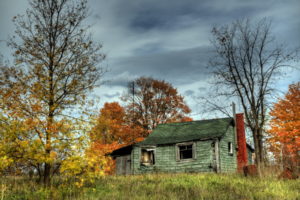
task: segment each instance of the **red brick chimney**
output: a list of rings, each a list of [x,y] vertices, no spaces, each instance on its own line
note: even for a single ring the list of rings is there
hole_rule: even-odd
[[[247,156],[246,138],[245,133],[244,118],[243,113],[239,113],[237,114],[236,115],[236,125],[237,143],[237,149],[238,147],[237,156],[237,167],[239,172],[241,172],[243,171],[243,167],[246,166],[248,161]]]

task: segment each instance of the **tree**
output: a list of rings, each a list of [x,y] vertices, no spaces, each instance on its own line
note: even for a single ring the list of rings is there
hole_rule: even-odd
[[[265,18],[256,24],[252,23],[248,20],[237,21],[228,26],[214,27],[212,31],[213,38],[212,43],[214,46],[214,55],[211,60],[210,65],[215,77],[213,83],[216,89],[215,93],[218,96],[229,98],[238,98],[243,109],[247,126],[249,127],[252,133],[255,149],[256,159],[256,163],[260,169],[264,159],[263,152],[263,146],[264,128],[266,121],[267,103],[267,99],[273,92],[272,84],[274,80],[284,67],[288,66],[289,62],[293,58],[292,54],[287,53],[282,47],[276,47],[274,38],[271,33],[270,24]]]
[[[150,78],[146,77],[142,77],[135,80],[129,87],[129,93],[123,96],[123,100],[127,103],[126,111],[130,121],[136,126],[144,129],[142,137],[146,137],[158,124],[170,122],[189,121],[192,119],[188,118],[185,116],[191,112],[190,108],[185,104],[184,99],[171,84],[164,81],[157,80]]]
[[[74,121],[74,115],[69,119],[67,111],[73,111],[86,102],[86,96],[97,84],[104,71],[98,64],[106,57],[100,52],[101,46],[93,43],[87,27],[83,25],[83,21],[87,16],[87,0],[72,0],[30,0],[30,7],[24,16],[19,15],[13,18],[16,25],[15,35],[10,40],[8,45],[14,49],[15,67],[1,67],[0,80],[0,94],[6,115],[26,125],[24,129],[26,135],[21,137],[19,132],[14,132],[21,141],[37,142],[37,153],[31,157],[42,169],[44,183],[49,185],[51,176],[65,159],[72,155],[84,135],[80,133],[82,121]]]
[[[101,144],[111,144],[114,142],[127,145],[135,142],[141,139],[141,134],[142,130],[137,128],[133,128],[131,123],[126,115],[125,110],[118,102],[112,102],[110,103],[105,103],[103,108],[100,110],[100,114],[93,129],[91,133],[91,140],[96,141]]]
[[[115,161],[111,159],[111,157],[106,155],[114,150],[130,144],[138,142],[144,139],[141,137],[142,129],[137,127],[133,128],[132,123],[128,121],[126,116],[125,109],[117,102],[112,102],[110,103],[106,102],[101,110],[99,115],[96,120],[95,125],[90,133],[90,139],[91,141],[89,149],[88,148],[89,155],[96,155],[99,157],[104,157],[106,165],[105,170],[105,174],[113,174],[115,167]]]
[[[271,149],[277,159],[283,161],[283,166],[288,167],[295,168],[300,165],[300,153],[299,155],[300,147],[300,82],[290,85],[289,89],[284,98],[278,100],[278,102],[274,104],[273,108],[271,109],[270,116],[271,114],[270,129],[267,131],[270,135],[270,139]]]

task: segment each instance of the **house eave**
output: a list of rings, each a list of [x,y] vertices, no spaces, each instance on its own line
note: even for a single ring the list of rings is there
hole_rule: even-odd
[[[133,144],[132,144],[125,146],[115,150],[109,154],[108,155],[114,158],[117,157],[130,154],[130,152],[131,152],[133,148]]]
[[[140,146],[138,147],[144,146],[142,147],[149,146],[153,146],[168,145],[174,145],[179,143],[188,142],[204,141],[212,140],[216,139],[220,139],[221,137],[218,136],[216,137],[201,138],[190,140],[182,140],[174,142],[158,143],[138,143],[134,145],[136,146]]]

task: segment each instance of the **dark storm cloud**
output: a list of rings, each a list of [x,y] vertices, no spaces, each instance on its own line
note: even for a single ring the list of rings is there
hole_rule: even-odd
[[[125,88],[129,82],[140,76],[149,76],[159,79],[163,79],[171,83],[178,88],[180,93],[184,95],[187,102],[194,112],[199,112],[197,103],[193,99],[194,96],[204,95],[208,90],[208,80],[210,76],[206,68],[208,59],[210,56],[210,44],[209,40],[211,37],[210,31],[213,26],[228,24],[237,19],[247,18],[258,20],[264,17],[268,17],[273,20],[273,31],[279,43],[285,42],[291,46],[297,43],[299,32],[299,15],[296,7],[299,7],[299,1],[282,2],[278,1],[240,1],[236,0],[220,1],[205,1],[189,0],[185,1],[177,0],[169,1],[157,0],[147,1],[133,0],[131,1],[110,1],[109,19],[115,26],[109,32],[110,37],[107,42],[112,41],[110,67],[111,71],[107,76],[112,78],[108,85],[112,88]],[[105,21],[106,17],[104,13],[101,19]]]
[[[108,57],[104,65],[108,67],[109,71],[104,78],[107,82],[95,91],[102,97],[102,102],[119,100],[120,94],[125,91],[128,82],[142,76],[150,76],[154,78],[166,80],[178,88],[179,92],[184,95],[187,102],[193,110],[197,110],[197,105],[191,97],[207,93],[210,76],[207,68],[207,62],[211,54],[211,27],[229,24],[234,20],[246,18],[258,20],[266,16],[273,21],[272,31],[276,37],[278,43],[284,43],[288,47],[294,47],[299,46],[300,24],[300,0],[283,1],[279,0],[253,0],[249,1],[243,0],[158,0],[88,0],[92,15],[85,22],[93,25],[91,32],[95,41],[104,45],[103,51]],[[28,4],[25,0],[0,0],[0,23],[1,27],[0,40],[5,40],[13,33],[14,27],[11,21],[12,17],[17,14],[24,14]],[[0,43],[0,52],[6,57],[9,51],[4,42]],[[277,84],[279,88],[285,88],[293,80],[288,79]],[[300,72],[295,72],[292,79],[296,80]]]
[[[210,47],[199,47],[197,48],[187,49],[178,51],[159,53],[161,54],[151,54],[139,56],[135,56],[117,59],[116,61],[112,63],[111,70],[111,74],[114,76],[121,76],[114,82],[117,84],[124,84],[124,82],[119,80],[130,80],[132,75],[141,76],[148,76],[159,79],[163,79],[177,85],[199,80],[205,80],[208,78],[207,73],[208,75],[207,63],[209,57]],[[122,71],[128,72],[121,74],[117,74]]]
[[[172,30],[182,28],[189,26],[191,21],[198,20],[205,20],[206,23],[211,22],[215,23],[220,21],[223,22],[229,19],[233,19],[237,17],[242,15],[246,16],[250,16],[265,8],[253,7],[255,6],[242,7],[236,7],[232,6],[232,9],[228,10],[218,10],[218,12],[212,12],[209,8],[209,1],[202,1],[200,2],[195,0],[193,1],[172,1],[172,3],[160,3],[157,1],[151,1],[151,3],[145,3],[135,8],[134,14],[131,18],[130,23],[130,28],[139,31],[148,31],[153,29]]]
[[[134,55],[143,55],[154,54],[152,53],[156,54],[162,52],[166,51],[165,50],[161,45],[161,44],[157,42],[152,42],[154,43],[149,43],[147,44],[134,49],[133,51]]]
[[[268,17],[273,18],[275,23],[280,21],[284,21],[283,28],[286,29],[290,24],[299,25],[299,14],[296,14],[300,8],[300,1],[296,0],[285,1],[275,0],[260,1],[260,0],[247,1],[233,0],[222,1],[210,0],[184,0],[186,1],[178,0],[167,1],[165,0],[159,0],[143,1],[139,0],[123,1],[116,0],[106,1],[93,0],[91,3],[94,12],[101,16],[102,14],[102,20],[107,20],[114,25],[118,26],[132,34],[139,34],[155,30],[160,30],[162,34],[168,32],[193,26],[210,26],[214,25],[227,24],[237,19],[246,18],[256,19],[257,18]],[[299,28],[290,33],[286,32],[284,33],[294,35],[295,31],[298,32]]]
[[[121,88],[126,88],[128,86],[129,82],[133,81],[135,79],[139,77],[134,73],[129,73],[128,71],[120,70],[124,72],[119,73],[121,72],[117,70],[112,70],[106,74],[106,76],[108,80],[105,85],[109,87],[115,87],[117,86]]]

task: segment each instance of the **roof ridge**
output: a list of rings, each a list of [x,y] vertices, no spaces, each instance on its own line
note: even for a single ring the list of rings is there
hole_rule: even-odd
[[[183,141],[208,139],[211,138],[222,137],[226,132],[231,123],[232,119],[228,117],[226,118],[221,118],[213,119],[201,120],[186,122],[181,122],[161,124],[157,126],[149,136],[143,141],[138,144],[142,145],[154,145],[174,143],[182,142]]]
[[[197,120],[182,122],[175,122],[163,123],[156,125],[158,126],[162,125],[177,124],[182,124],[186,123],[199,122],[210,121],[215,120],[230,119],[234,119],[231,117],[226,117],[222,118],[217,118],[207,119],[201,120]]]

